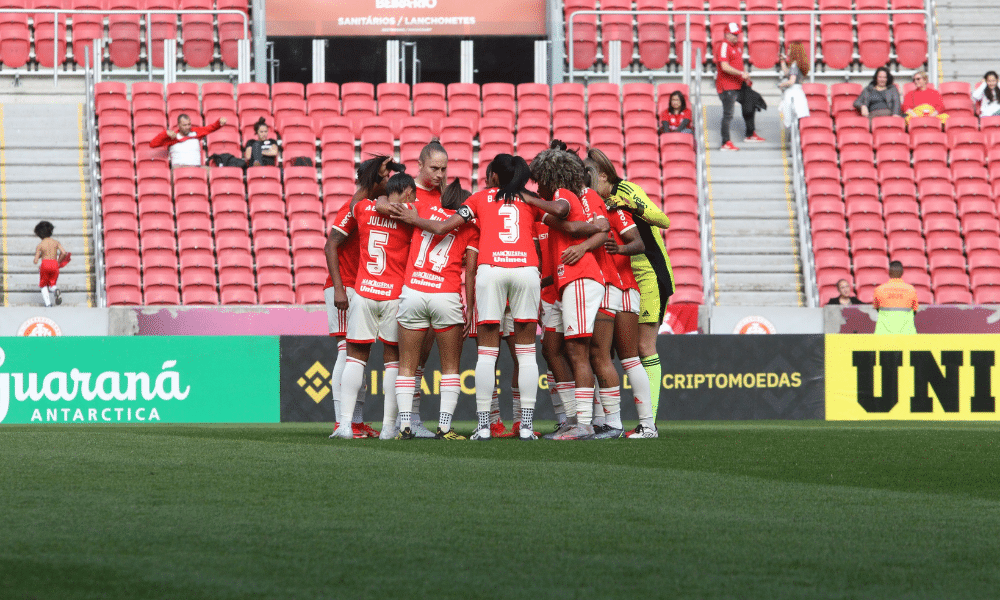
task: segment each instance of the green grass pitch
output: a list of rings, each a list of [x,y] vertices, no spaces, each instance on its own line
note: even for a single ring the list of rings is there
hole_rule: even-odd
[[[1000,592],[1000,426],[980,423],[919,423],[726,422],[661,424],[661,439],[648,441],[566,442],[330,441],[328,424],[249,426],[6,426],[0,430],[0,599],[97,599],[556,598],[671,598],[714,599],[885,598],[930,599],[997,598]]]

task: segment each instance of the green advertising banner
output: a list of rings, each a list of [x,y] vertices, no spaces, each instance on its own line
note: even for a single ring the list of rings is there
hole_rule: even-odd
[[[116,337],[0,338],[0,424],[67,423],[278,423],[280,414],[278,357],[279,347],[277,336],[233,337],[139,337]]]

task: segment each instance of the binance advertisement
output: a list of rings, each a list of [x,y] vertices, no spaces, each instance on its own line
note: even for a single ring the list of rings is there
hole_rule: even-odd
[[[844,334],[825,336],[826,384],[826,420],[998,420],[996,397],[995,367],[1000,346],[1000,335],[931,335],[885,336]]]

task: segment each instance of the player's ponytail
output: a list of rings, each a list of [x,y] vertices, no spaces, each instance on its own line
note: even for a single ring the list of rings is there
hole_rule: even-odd
[[[587,154],[588,160],[592,162],[599,172],[604,174],[612,185],[617,184],[623,180],[618,174],[616,168],[607,155],[597,148],[591,148]]]
[[[441,202],[442,208],[449,210],[457,210],[471,194],[468,190],[464,190],[459,179],[455,178],[444,190],[441,196]]]
[[[506,203],[510,203],[519,197],[530,178],[530,171],[527,164],[523,158],[507,154],[498,154],[488,166],[487,174],[496,174],[499,190],[496,197]]]
[[[436,136],[431,141],[422,148],[418,157],[419,162],[422,163],[426,162],[434,153],[443,153],[447,159],[447,152]]]

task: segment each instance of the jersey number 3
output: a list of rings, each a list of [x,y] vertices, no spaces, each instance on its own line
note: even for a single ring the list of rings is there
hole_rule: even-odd
[[[500,241],[504,243],[512,244],[517,242],[519,238],[519,210],[518,206],[511,204],[504,204],[498,208],[498,214],[503,217],[503,225],[504,229],[500,232],[499,237]]]

